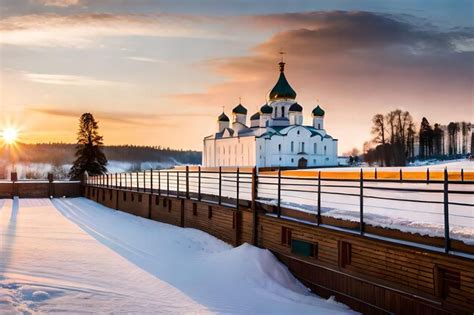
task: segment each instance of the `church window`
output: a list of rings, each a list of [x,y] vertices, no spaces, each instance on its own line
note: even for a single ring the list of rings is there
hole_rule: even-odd
[[[291,145],[291,151],[293,154],[294,150],[294,143],[292,140]]]
[[[281,116],[284,117],[285,117],[285,114],[284,107],[281,107]]]
[[[305,152],[305,144],[303,141],[301,144],[301,152]]]
[[[278,151],[281,152],[281,144],[279,144],[278,147]]]
[[[321,129],[319,122],[318,124],[318,129]]]
[[[326,154],[327,148],[328,147],[324,146],[324,154]]]
[[[301,134],[300,133],[299,129],[297,132],[297,135]]]
[[[314,154],[318,153],[317,152],[317,143],[314,143]]]
[[[316,164],[316,159],[313,159],[313,163]]]
[[[292,164],[294,161],[293,157],[291,160]]]

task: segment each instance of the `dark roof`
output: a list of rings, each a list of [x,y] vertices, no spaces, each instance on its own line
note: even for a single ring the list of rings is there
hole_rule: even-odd
[[[218,118],[218,121],[223,121],[221,122],[226,121],[230,121],[227,115],[223,112]]]
[[[282,61],[280,64],[280,75],[278,80],[276,84],[271,91],[269,96],[271,101],[272,100],[284,98],[293,99],[297,98],[296,97],[296,93],[289,84],[284,74],[284,64]]]
[[[232,112],[238,114],[242,114],[246,115],[247,113],[247,109],[243,106],[240,104],[238,104],[233,110]]]
[[[325,115],[325,111],[318,105],[312,112],[313,116],[323,116]]]
[[[260,112],[263,114],[269,114],[273,113],[273,108],[267,104],[263,105],[260,109]]]
[[[260,118],[260,112],[257,112],[251,116],[250,119],[251,120],[259,120]]]
[[[303,110],[302,106],[297,103],[295,103],[291,105],[289,109],[289,111],[296,112],[302,112]]]

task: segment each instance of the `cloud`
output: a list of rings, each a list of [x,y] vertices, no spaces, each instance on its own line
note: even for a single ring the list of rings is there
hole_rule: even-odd
[[[360,144],[369,137],[370,119],[375,113],[387,111],[399,107],[409,110],[415,117],[420,118],[425,115],[442,123],[447,119],[464,119],[474,116],[472,107],[474,82],[473,74],[474,54],[471,48],[474,37],[474,28],[458,28],[441,30],[421,20],[408,16],[398,16],[365,12],[343,12],[337,11],[287,14],[253,17],[246,17],[248,27],[263,28],[282,28],[265,41],[255,46],[249,55],[245,56],[208,60],[204,65],[213,71],[227,78],[226,82],[213,85],[204,90],[186,94],[169,95],[174,101],[184,104],[192,102],[201,106],[216,106],[227,105],[229,109],[239,96],[246,100],[249,108],[255,109],[263,103],[263,97],[276,82],[279,57],[278,53],[282,48],[286,53],[286,76],[298,94],[298,100],[308,114],[315,105],[318,98],[326,109],[329,131],[340,140],[343,150]]]
[[[162,127],[171,126],[175,126],[175,120],[179,120],[185,117],[197,116],[208,117],[210,116],[207,114],[192,112],[178,112],[163,114],[155,114],[124,111],[116,111],[112,112],[104,111],[91,111],[97,119],[112,123],[133,125],[140,126],[151,126],[155,127],[158,125]],[[28,108],[28,111],[46,115],[70,118],[79,118],[86,110],[76,110],[60,109],[52,107],[42,107],[38,106]]]
[[[200,27],[205,17],[163,14],[119,14],[97,13],[63,15],[47,13],[49,14],[34,14],[8,17],[0,20],[0,43],[15,45],[53,46],[64,47],[85,48],[95,45],[99,38],[110,36],[145,36],[178,37],[209,38],[220,36],[219,32],[214,32],[208,28]]]
[[[63,7],[75,6],[80,4],[81,2],[81,0],[34,0],[37,2],[46,6]]]
[[[47,84],[57,85],[80,86],[99,86],[110,86],[127,85],[126,83],[122,82],[105,80],[101,80],[85,76],[74,75],[54,74],[50,74],[30,73],[24,72],[23,75],[26,80],[33,82]]]
[[[125,59],[131,60],[134,61],[150,63],[162,63],[163,61],[152,58],[147,57],[133,56],[125,57]]]

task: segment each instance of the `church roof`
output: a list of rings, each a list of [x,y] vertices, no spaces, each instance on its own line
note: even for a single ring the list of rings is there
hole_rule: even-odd
[[[312,112],[313,116],[323,116],[325,115],[325,111],[318,105]]]
[[[273,108],[267,104],[263,105],[260,109],[260,112],[263,114],[272,114],[273,112]]]
[[[251,120],[259,120],[260,118],[260,112],[257,112],[251,116],[250,119]]]
[[[236,114],[242,114],[246,115],[247,114],[247,110],[242,104],[238,104],[233,110],[232,112]]]
[[[218,118],[218,121],[223,122],[228,121],[226,122],[230,121],[227,115],[223,112]]]
[[[278,80],[276,84],[271,91],[269,96],[270,100],[283,99],[295,99],[296,97],[296,93],[293,89],[289,84],[285,76],[284,71],[284,67],[285,63],[283,62],[279,62],[280,68],[280,75]]]
[[[302,106],[297,103],[295,103],[291,105],[289,109],[290,112],[302,112],[303,110]]]

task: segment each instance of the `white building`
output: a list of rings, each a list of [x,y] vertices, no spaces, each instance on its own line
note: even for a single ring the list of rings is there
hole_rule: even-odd
[[[232,123],[226,114],[222,113],[218,118],[217,133],[204,138],[203,166],[207,167],[228,166],[287,167],[298,167],[333,166],[338,164],[337,155],[337,139],[332,138],[326,131],[324,127],[324,110],[318,105],[312,112],[313,121],[311,126],[303,125],[303,107],[296,102],[296,93],[289,84],[284,74],[285,62],[280,62],[280,75],[276,84],[269,94],[268,102],[259,109],[261,110],[250,117],[250,125],[247,124],[247,109],[240,104],[232,110]]]

